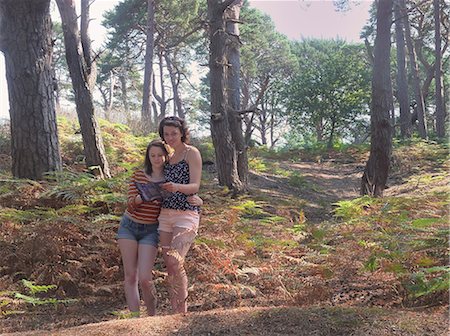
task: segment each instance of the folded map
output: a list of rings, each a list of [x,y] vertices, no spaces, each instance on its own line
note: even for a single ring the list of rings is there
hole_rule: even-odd
[[[162,181],[164,182],[150,182],[146,183],[134,182],[137,189],[143,200],[147,202],[152,201],[158,200],[161,201],[165,198],[170,197],[171,193],[161,188],[161,185],[166,182]]]

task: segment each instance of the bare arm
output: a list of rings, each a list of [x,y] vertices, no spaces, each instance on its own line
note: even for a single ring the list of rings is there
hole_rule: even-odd
[[[131,212],[135,210],[139,205],[143,203],[143,202],[140,195],[139,194],[134,182],[136,181],[136,171],[132,176],[129,183],[127,199],[127,210]]]
[[[188,200],[189,204],[196,206],[202,206],[203,204],[203,199],[196,194],[192,195],[187,197],[187,202]]]

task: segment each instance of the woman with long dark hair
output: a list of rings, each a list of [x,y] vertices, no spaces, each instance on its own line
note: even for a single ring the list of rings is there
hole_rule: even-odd
[[[183,313],[187,312],[188,281],[184,266],[185,257],[198,231],[200,207],[191,203],[199,189],[200,185],[202,168],[202,161],[200,153],[197,148],[189,145],[189,131],[184,120],[175,116],[163,118],[159,126],[159,134],[166,144],[170,146],[173,150],[169,157],[169,161],[164,166],[164,178],[166,183],[162,184],[163,189],[172,193],[170,197],[163,200],[159,221],[160,244],[168,273],[170,287],[169,292],[173,313]]]

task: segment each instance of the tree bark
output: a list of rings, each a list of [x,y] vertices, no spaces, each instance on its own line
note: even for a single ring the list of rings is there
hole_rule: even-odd
[[[436,133],[437,137],[441,138],[445,138],[445,122],[446,114],[445,105],[443,97],[443,83],[442,68],[441,39],[441,35],[440,28],[441,24],[440,5],[440,0],[433,0],[434,8],[434,18],[435,40],[435,101],[436,109],[435,113],[436,121]]]
[[[259,124],[258,131],[259,129],[261,139],[261,143],[262,145],[266,145],[268,144],[267,139],[267,132],[268,114],[265,106],[262,106],[262,108],[259,114],[258,113]]]
[[[61,17],[66,51],[66,57],[72,82],[75,98],[76,108],[80,125],[83,141],[87,167],[94,173],[101,176],[110,177],[109,165],[106,156],[99,126],[95,117],[92,93],[89,82],[90,75],[85,60],[87,56],[83,52],[81,45],[80,34],[78,26],[74,0],[56,0]]]
[[[392,97],[392,88],[390,76],[390,29],[392,18],[392,14],[393,0],[379,0],[377,6],[377,30],[374,49],[374,60],[372,84],[371,123],[371,146],[369,159],[366,165],[361,184],[361,195],[367,194],[371,196],[382,196],[386,185],[389,170],[392,142],[392,129],[389,118],[389,114]]]
[[[153,80],[153,66],[154,44],[154,19],[155,15],[154,6],[154,0],[147,0],[147,36],[146,43],[145,66],[144,76],[143,95],[142,108],[141,113],[141,117],[143,125],[143,129],[145,133],[149,133],[157,125],[153,125],[152,120],[152,113],[151,109],[152,103],[152,85],[154,85]]]
[[[185,119],[186,115],[185,114],[179,90],[180,80],[180,74],[176,66],[175,67],[171,58],[166,51],[164,54],[164,57],[169,75],[171,83],[174,103],[174,115],[178,115],[180,118]]]
[[[96,82],[97,73],[96,68],[96,63],[93,59],[93,55],[91,41],[89,34],[90,8],[90,0],[81,0],[81,4],[80,35],[84,61],[86,65],[86,71],[88,75],[87,77],[90,90],[93,90]]]
[[[240,10],[243,4],[243,0],[238,0],[225,10],[226,30],[227,36],[226,53],[229,64],[227,68],[227,82],[229,125],[233,141],[236,147],[237,157],[237,163],[238,175],[245,191],[248,187],[248,162],[247,149],[243,132],[241,115],[237,111],[241,110],[240,99],[240,51],[239,24]]]
[[[226,76],[227,72],[225,69],[229,66],[225,50],[226,40],[224,14],[225,9],[233,2],[229,0],[225,3],[219,0],[208,0],[209,37],[210,43],[210,55],[209,59],[210,75],[211,115],[211,134],[215,150],[216,162],[218,173],[219,184],[227,186],[232,191],[236,193],[240,192],[243,188],[237,169],[237,155],[234,142],[229,128],[228,103],[228,96],[225,91],[227,80]]]
[[[159,120],[161,120],[165,117],[167,110],[168,101],[166,98],[165,84],[164,67],[163,55],[162,55],[164,51],[161,48],[158,53],[159,67],[160,89],[160,93],[161,95],[157,99],[160,104],[160,117],[155,119],[155,124],[159,123]],[[154,97],[157,97],[157,93],[155,89],[154,92]],[[156,83],[155,78],[154,76],[154,81],[152,82]]]
[[[163,66],[161,53],[158,54],[160,60],[159,64],[160,82],[160,87],[161,95],[159,95],[154,84],[153,87],[153,94],[154,100],[152,101],[154,118],[155,125],[159,123],[166,115],[168,102],[165,97],[165,89]],[[158,102],[160,112],[158,114],[158,110],[156,106],[156,102]],[[156,83],[155,78],[155,74],[153,74],[153,83]]]
[[[405,43],[403,25],[400,8],[397,2],[395,5],[395,29],[396,33],[397,61],[397,97],[399,102],[400,112],[400,132],[401,138],[411,138],[411,116],[409,104],[407,75],[406,68]]]
[[[129,104],[128,93],[128,88],[127,84],[128,82],[127,77],[128,79],[128,74],[125,68],[121,66],[120,71],[118,77],[119,77],[121,94],[120,95],[124,113],[126,113],[125,114],[129,125],[131,122],[131,116]]]
[[[418,132],[420,137],[424,139],[428,138],[427,129],[425,114],[425,107],[422,90],[421,89],[419,73],[417,62],[417,57],[411,34],[410,25],[408,18],[405,2],[405,0],[399,0],[402,11],[402,14],[404,22],[405,33],[406,42],[409,54],[410,62],[411,73],[413,78],[413,84],[415,96],[418,126]]]
[[[54,86],[52,72],[52,27],[49,9],[50,0],[30,0],[26,1],[4,0],[0,2],[0,49],[4,54],[10,106],[11,132],[12,175],[17,178],[42,179],[44,172],[61,170],[61,159],[58,141],[54,94]]]
[[[334,136],[336,125],[336,119],[333,115],[333,117],[331,117],[331,126],[330,133],[328,139],[327,145],[327,149],[331,149],[333,148],[333,144]]]
[[[316,138],[318,143],[322,142],[324,138],[323,131],[324,133],[324,125],[323,118],[321,117],[319,117],[315,124]]]

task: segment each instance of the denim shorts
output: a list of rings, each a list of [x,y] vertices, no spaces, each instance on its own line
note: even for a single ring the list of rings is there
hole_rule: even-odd
[[[158,223],[152,224],[142,224],[135,222],[131,219],[128,216],[124,215],[121,220],[119,228],[117,234],[116,239],[125,239],[134,240],[141,244],[151,245],[157,247],[159,242]]]

